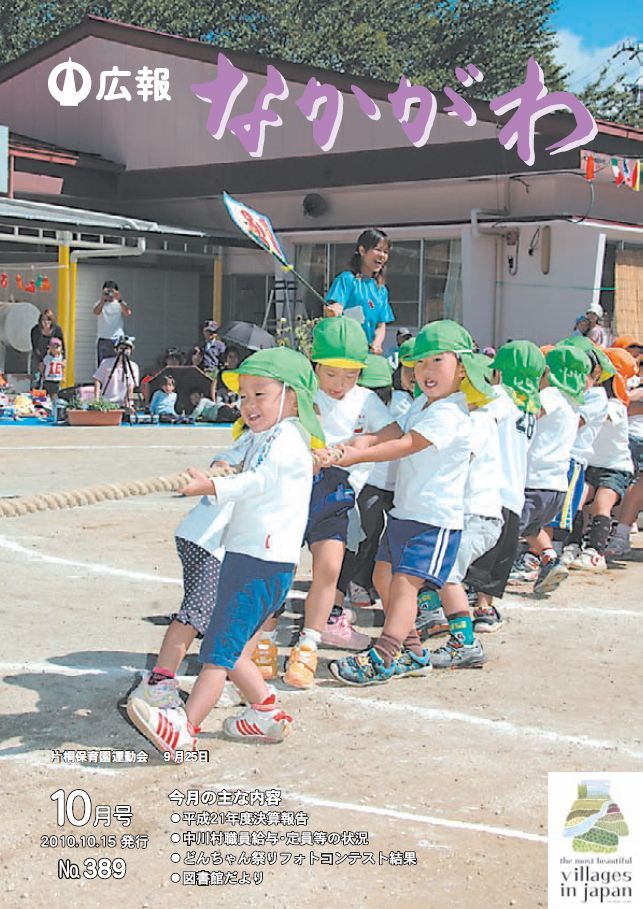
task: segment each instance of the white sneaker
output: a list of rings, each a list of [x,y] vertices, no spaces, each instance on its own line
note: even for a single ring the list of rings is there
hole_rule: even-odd
[[[292,722],[292,718],[276,705],[276,695],[273,690],[262,703],[249,706],[240,714],[223,721],[223,731],[225,736],[231,739],[251,741],[256,740],[268,743],[280,743],[289,733]]]
[[[618,535],[615,535],[609,543],[605,553],[606,559],[622,559],[628,557],[632,551],[629,538]]]
[[[588,548],[581,551],[578,557],[568,565],[569,569],[574,570],[581,570],[598,572],[607,570],[607,564],[604,556],[599,554],[594,548]]]
[[[177,751],[197,751],[197,740],[194,734],[189,731],[187,716],[183,708],[171,709],[159,709],[150,705],[142,699],[134,698],[127,701],[127,713],[131,721],[142,734],[162,753],[169,753],[173,761]]]
[[[573,543],[564,547],[560,557],[563,564],[568,566],[580,556],[581,550],[580,545]]]
[[[149,685],[150,672],[144,671],[138,686],[129,695],[128,700],[139,699],[144,701],[151,706],[161,709],[172,708],[183,708],[183,702],[178,692],[178,684],[176,678],[168,678],[160,681],[153,685]]]
[[[247,702],[240,690],[236,687],[232,681],[226,679],[222,694],[219,700],[214,706],[215,708],[225,708],[239,706],[245,706]],[[276,690],[273,685],[267,685],[269,693],[276,694]]]

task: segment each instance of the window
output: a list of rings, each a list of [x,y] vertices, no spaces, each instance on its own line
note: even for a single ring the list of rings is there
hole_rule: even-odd
[[[422,324],[439,319],[449,319],[462,322],[461,243],[459,239],[452,240],[424,241],[423,295]]]

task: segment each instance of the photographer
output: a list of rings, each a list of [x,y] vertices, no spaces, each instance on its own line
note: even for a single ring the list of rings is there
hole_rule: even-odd
[[[117,284],[109,280],[104,282],[101,297],[94,306],[93,311],[98,318],[97,335],[97,363],[98,367],[104,359],[113,357],[116,343],[125,336],[124,325],[124,317],[132,316],[132,311],[128,304],[122,299]]]
[[[115,355],[106,358],[101,361],[93,377],[95,381],[95,395],[97,399],[101,397],[127,408],[132,408],[134,389],[140,384],[140,373],[139,366],[131,358],[133,351],[133,343],[131,339],[124,337],[116,343]]]

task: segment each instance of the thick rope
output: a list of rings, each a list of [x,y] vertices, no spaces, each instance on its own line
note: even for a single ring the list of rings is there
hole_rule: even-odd
[[[190,481],[190,475],[187,472],[166,477],[157,477],[114,484],[107,484],[70,491],[41,494],[10,499],[0,499],[0,517],[16,517],[31,513],[96,504],[108,500],[118,500],[133,496],[145,495],[161,492],[180,492]],[[204,472],[211,477],[227,476],[238,472],[232,468],[213,468]]]

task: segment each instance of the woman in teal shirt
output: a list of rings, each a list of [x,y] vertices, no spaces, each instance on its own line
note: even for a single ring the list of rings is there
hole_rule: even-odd
[[[356,248],[348,269],[335,278],[326,296],[327,305],[324,309],[324,316],[337,316],[344,315],[355,319],[363,326],[372,353],[381,354],[386,323],[394,321],[395,317],[388,300],[388,293],[384,280],[384,269],[389,258],[391,243],[384,232],[374,228],[369,228],[361,233],[356,242]]]

